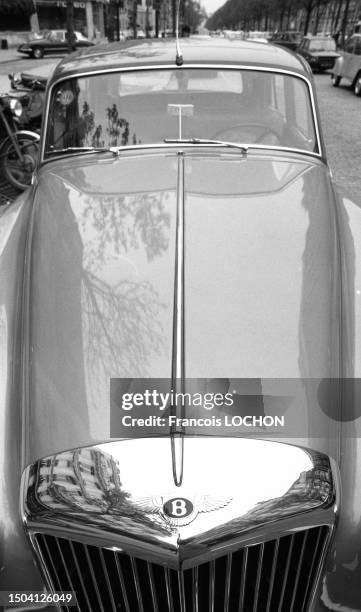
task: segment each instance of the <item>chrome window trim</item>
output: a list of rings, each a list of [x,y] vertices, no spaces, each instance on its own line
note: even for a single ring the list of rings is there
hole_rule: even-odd
[[[52,83],[47,94],[46,104],[44,114],[45,119],[42,134],[39,165],[50,160],[45,158],[45,137],[47,133],[50,101],[52,94],[53,88],[62,82],[74,78],[79,78],[102,74],[109,74],[117,72],[127,72],[157,70],[184,69],[204,69],[235,70],[244,70],[286,75],[301,79],[305,82],[308,88],[312,111],[312,116],[316,139],[316,143],[318,152],[313,152],[302,149],[296,149],[285,147],[280,147],[261,145],[248,145],[254,148],[265,150],[290,151],[310,155],[326,161],[326,155],[322,144],[318,122],[315,102],[312,85],[308,77],[301,74],[287,69],[245,65],[241,64],[188,63],[181,66],[181,67],[171,64],[149,65],[120,67],[103,70],[88,71],[70,74],[62,76]],[[121,148],[120,152],[124,150],[138,150],[142,148],[157,148],[159,147],[174,148],[173,144],[154,143],[149,145],[134,145]],[[59,158],[54,156],[51,160]],[[220,145],[213,145],[218,148]]]

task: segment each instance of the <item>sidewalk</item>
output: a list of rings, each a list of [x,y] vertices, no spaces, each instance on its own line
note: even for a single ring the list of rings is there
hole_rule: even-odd
[[[16,49],[16,47],[15,47],[5,50],[0,48],[0,63],[18,60],[25,57],[27,57],[22,54],[19,54]]]

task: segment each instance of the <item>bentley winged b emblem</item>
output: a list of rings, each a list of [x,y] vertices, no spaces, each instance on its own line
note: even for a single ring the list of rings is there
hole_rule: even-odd
[[[196,496],[191,499],[179,496],[166,499],[164,496],[152,496],[141,498],[133,502],[137,507],[141,509],[146,513],[160,515],[170,525],[176,527],[181,527],[187,525],[197,518],[199,513],[210,512],[225,507],[232,501],[233,497],[224,497],[205,494]]]

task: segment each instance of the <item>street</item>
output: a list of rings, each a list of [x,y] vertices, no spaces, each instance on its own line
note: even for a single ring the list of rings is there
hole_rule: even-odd
[[[360,120],[361,100],[354,95],[349,86],[342,82],[338,88],[332,87],[329,72],[315,75],[315,79],[324,137],[330,166],[333,173],[334,179],[342,191],[346,191],[351,198],[361,202],[361,151],[360,147],[361,137],[361,124]],[[9,52],[10,61],[2,61],[5,55],[0,53],[0,92],[6,92],[9,88],[9,80],[7,75],[11,72],[30,72],[40,75],[49,75],[62,56],[48,56],[40,60],[23,57],[16,58],[16,53]],[[13,197],[16,192],[10,187],[0,180],[0,194],[6,198]]]
[[[329,163],[333,173],[334,181],[356,201],[361,202],[361,150],[360,146],[361,138],[361,124],[360,120],[361,100],[351,90],[349,85],[342,81],[338,88],[332,87],[329,73],[315,74],[318,101],[320,109],[321,120]]]

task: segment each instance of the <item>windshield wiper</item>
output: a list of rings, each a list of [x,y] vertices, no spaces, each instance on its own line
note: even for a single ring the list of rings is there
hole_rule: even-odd
[[[70,153],[83,153],[92,152],[97,153],[108,152],[112,152],[110,148],[104,147],[97,147],[87,146],[89,147],[71,146],[73,147],[68,147],[60,149],[51,149],[47,151],[46,150],[46,154],[52,154],[57,155],[55,154]]]
[[[165,143],[174,144],[199,144],[203,145],[212,144],[219,145],[224,147],[235,148],[241,150],[246,155],[248,151],[248,146],[242,144],[220,140],[214,139],[193,138],[181,139],[173,139],[167,138],[163,140]]]

